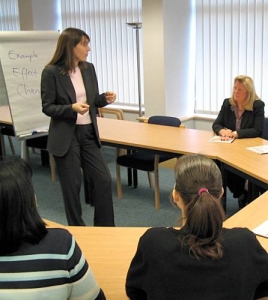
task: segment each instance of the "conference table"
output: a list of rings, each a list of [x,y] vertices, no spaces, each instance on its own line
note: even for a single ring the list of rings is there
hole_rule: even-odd
[[[46,220],[48,227],[61,227],[65,228],[71,232],[80,246],[92,269],[99,284],[103,288],[108,300],[124,300],[128,299],[125,293],[125,281],[128,268],[135,253],[140,236],[149,228],[143,227],[85,227],[65,226],[52,222]],[[224,227],[228,228],[237,227],[245,227],[253,229],[268,219],[267,213],[268,209],[268,191],[224,222]],[[264,248],[268,251],[268,238],[258,237],[257,237]]]
[[[8,125],[12,125],[12,121],[10,111],[9,106],[5,106],[7,105],[3,106],[0,106],[0,123],[4,125],[4,124]]]
[[[5,105],[4,106],[0,106],[0,131],[3,126],[12,126],[12,120],[10,112],[10,110],[9,106]],[[0,153],[0,157],[1,159],[3,154],[2,151],[2,147],[4,147],[4,141],[2,139],[2,135],[1,137],[1,142]]]
[[[158,153],[190,154],[197,153],[202,154],[219,161],[223,164],[224,169],[231,170],[265,189],[268,189],[268,155],[261,155],[245,148],[252,147],[264,145],[268,145],[268,141],[260,138],[237,139],[230,143],[225,143],[209,142],[210,138],[214,135],[212,131],[199,130],[195,129],[165,126],[161,126],[152,124],[104,118],[98,118],[98,124],[101,140],[103,144],[127,149],[136,150],[141,149]]]

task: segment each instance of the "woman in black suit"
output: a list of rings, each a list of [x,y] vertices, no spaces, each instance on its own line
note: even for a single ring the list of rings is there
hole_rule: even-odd
[[[260,100],[256,93],[253,80],[247,76],[241,75],[234,78],[234,83],[232,97],[225,99],[218,116],[212,126],[213,131],[218,135],[222,136],[224,139],[237,138],[250,138],[261,137],[262,135],[264,123],[264,102]],[[232,193],[234,198],[238,198],[240,208],[244,206],[247,202],[247,188],[244,183],[246,183],[244,179],[228,171],[227,180],[227,185]]]
[[[99,93],[97,78],[93,64],[86,62],[87,56],[90,50],[89,44],[90,38],[84,31],[74,28],[67,28],[60,34],[54,56],[42,72],[41,85],[42,109],[44,114],[51,118],[48,137],[47,150],[54,156],[58,173],[65,206],[67,220],[69,225],[84,226],[80,201],[81,173],[82,168],[86,183],[93,185],[94,191],[94,205],[95,209],[94,220],[94,226],[114,226],[114,217],[111,187],[111,176],[102,152],[96,118],[96,111],[98,107],[102,107],[115,101],[117,95],[113,92]]]

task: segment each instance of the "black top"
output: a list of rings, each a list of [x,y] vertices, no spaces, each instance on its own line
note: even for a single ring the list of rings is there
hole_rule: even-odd
[[[261,137],[262,135],[264,124],[264,102],[261,100],[255,100],[253,106],[253,111],[245,110],[242,116],[240,130],[237,131],[238,135],[238,138],[248,138]],[[236,131],[236,116],[232,106],[230,103],[230,98],[226,98],[223,103],[220,111],[217,117],[212,126],[213,131],[217,134],[221,129],[226,128],[233,130],[231,131]]]
[[[179,238],[185,235],[185,231],[171,228],[151,228],[140,239],[137,251],[132,261],[127,275],[126,286],[126,292],[130,299],[171,300],[192,300],[196,299],[217,300],[221,299],[236,300],[250,300],[268,295],[268,255],[257,240],[254,234],[246,228],[222,229],[224,255],[222,259],[215,261],[208,258],[202,258],[199,260],[190,256],[188,247],[182,247]]]

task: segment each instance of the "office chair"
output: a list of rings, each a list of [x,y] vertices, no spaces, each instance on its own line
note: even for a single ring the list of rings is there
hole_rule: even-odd
[[[178,155],[170,154],[166,154],[164,155],[151,153],[141,150],[118,156],[117,159],[116,169],[117,179],[117,186],[118,198],[121,199],[122,197],[122,186],[121,181],[120,166],[128,167],[132,169],[146,171],[148,174],[148,176],[150,187],[152,187],[152,184],[150,176],[150,172],[153,172],[155,181],[154,185],[155,189],[155,208],[159,209],[160,205],[159,186],[159,180],[158,167],[159,163],[178,157]],[[162,125],[167,126],[180,127],[181,123],[180,119],[178,118],[166,116],[153,116],[148,119],[148,123],[151,124]],[[134,187],[137,187],[137,183],[134,182]],[[161,143],[161,141],[158,142]]]
[[[110,115],[116,116],[114,117],[120,120],[123,120],[124,118],[123,112],[122,110],[117,108],[103,107],[98,109],[98,113],[99,117],[106,117],[108,115],[112,116]]]
[[[13,127],[14,126],[8,125],[1,127],[1,151],[3,160],[7,159],[6,158],[6,152],[4,136],[5,134],[8,137],[9,143],[11,150],[12,154],[15,155],[15,151],[14,146],[12,141],[12,137],[15,137],[15,133]]]
[[[249,193],[251,193],[251,198],[254,199],[261,195],[262,194],[267,191],[267,190],[261,187],[253,185],[252,184],[250,181],[248,185]],[[263,131],[262,138],[268,140],[268,118],[264,118],[264,126]]]
[[[258,197],[265,192],[267,190],[254,184],[250,181],[248,181],[248,197],[249,197],[244,206],[244,204],[241,205],[241,208],[243,208],[246,204],[250,203],[250,202]],[[264,124],[262,138],[268,140],[268,118],[264,118]]]
[[[268,140],[268,117],[266,118],[264,118],[264,125],[262,138]]]
[[[54,159],[54,158],[51,154],[50,155],[46,149],[47,145],[47,140],[48,136],[46,135],[47,136],[43,136],[30,139],[26,140],[26,146],[35,149],[40,149],[41,153],[41,158],[42,164],[43,166],[50,165],[51,173],[51,178],[54,183],[56,180],[56,165]]]

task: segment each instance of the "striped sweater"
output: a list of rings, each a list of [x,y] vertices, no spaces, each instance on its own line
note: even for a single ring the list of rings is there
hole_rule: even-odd
[[[100,288],[98,285],[90,268],[74,238],[67,230],[63,229],[49,229],[47,234],[37,245],[33,245],[26,243],[21,246],[17,252],[4,256],[0,256],[0,299],[9,300],[40,300],[44,299],[55,300],[73,299],[80,300],[92,300],[97,298],[100,292]]]

